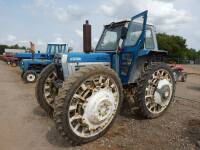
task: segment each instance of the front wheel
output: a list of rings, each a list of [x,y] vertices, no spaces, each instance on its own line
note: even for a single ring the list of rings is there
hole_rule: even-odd
[[[150,65],[146,71],[142,74],[140,79],[138,81],[135,101],[139,109],[138,110],[139,114],[146,118],[154,118],[158,117],[164,113],[167,109],[174,98],[175,90],[175,81],[173,73],[170,67],[163,63],[156,63],[151,65]]]
[[[55,96],[56,96],[58,92],[58,88],[55,87],[53,83],[53,82],[57,80],[57,76],[56,71],[55,64],[49,64],[49,65],[45,67],[39,75],[36,82],[35,93],[36,98],[38,103],[41,107],[41,108],[45,110],[50,117],[52,117],[54,108],[54,102]]]
[[[119,111],[123,97],[122,92],[123,91],[122,87],[121,82],[116,73],[111,69],[107,67],[99,65],[92,65],[83,68],[68,77],[68,79],[63,83],[63,87],[59,90],[59,94],[56,98],[56,103],[54,113],[54,117],[57,128],[62,136],[70,141],[75,144],[81,144],[89,142],[94,140],[100,137],[107,132],[112,125]]]
[[[32,70],[30,70],[26,71],[23,75],[23,78],[25,82],[30,83],[34,83],[35,82],[37,77],[37,73],[36,72]]]

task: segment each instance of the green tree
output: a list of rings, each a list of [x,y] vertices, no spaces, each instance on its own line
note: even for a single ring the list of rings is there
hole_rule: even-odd
[[[168,51],[169,55],[169,56],[174,57],[182,57],[182,58],[186,57],[187,54],[186,53],[187,50],[186,39],[183,38],[183,37],[171,35],[168,35],[164,33],[160,33],[158,34],[157,35],[158,46],[160,50],[161,49]]]
[[[6,47],[7,48],[9,47],[6,45],[0,45],[0,55],[2,55],[5,51]]]
[[[189,48],[191,49],[187,48],[186,41],[186,39],[180,36],[170,35],[165,34],[167,33],[158,33],[157,36],[158,45],[159,49],[165,50],[168,51],[169,57],[184,58],[189,58],[194,59],[200,57],[200,52],[195,50],[196,49]]]
[[[9,46],[7,45],[0,45],[0,55],[2,55],[5,51],[6,48],[13,49],[26,49],[26,47],[25,46],[21,46],[21,47],[17,44]]]

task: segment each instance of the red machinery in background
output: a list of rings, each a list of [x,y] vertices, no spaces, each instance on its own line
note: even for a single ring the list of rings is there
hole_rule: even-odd
[[[7,53],[3,55],[3,60],[8,64],[14,65],[15,66],[16,65],[15,62],[18,61],[18,58],[16,58],[12,55],[14,54]]]
[[[174,64],[169,66],[172,68],[174,76],[176,83],[178,81],[185,82],[187,77],[187,73],[183,71],[185,70],[184,69],[182,65],[178,65]]]

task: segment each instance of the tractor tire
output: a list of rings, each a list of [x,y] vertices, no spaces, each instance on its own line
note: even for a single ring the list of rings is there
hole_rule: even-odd
[[[57,129],[62,136],[69,142],[74,145],[78,145],[90,142],[104,135],[109,129],[112,125],[120,109],[122,103],[123,97],[123,90],[121,82],[117,74],[111,69],[102,65],[91,65],[80,69],[68,77],[68,79],[64,82],[62,87],[60,90],[55,102],[54,118]],[[99,120],[99,118],[101,115],[106,118]],[[118,96],[113,97],[114,93]],[[103,111],[103,115],[101,114]],[[106,109],[103,108],[106,107]]]
[[[54,116],[53,115],[54,108],[53,107],[54,103],[55,95],[52,94],[52,89],[56,89],[55,88],[52,82],[57,79],[56,78],[55,72],[56,71],[55,64],[51,64],[47,66],[46,66],[38,76],[36,83],[35,91],[35,95],[38,103],[43,110],[45,110],[50,117]],[[45,88],[45,86],[50,88],[49,89]],[[52,78],[50,80],[50,77],[54,77]],[[50,93],[45,93],[48,92]],[[53,76],[54,74],[55,76]]]
[[[23,76],[23,80],[27,83],[34,83],[35,82],[37,77],[37,73],[36,72],[32,70],[27,70],[29,71],[24,72]]]
[[[173,73],[170,67],[167,65],[163,63],[154,63],[148,67],[148,69],[143,72],[141,76],[138,80],[136,92],[135,97],[135,103],[137,108],[137,113],[141,115],[141,116],[145,118],[152,119],[161,116],[167,109],[170,105],[174,98],[175,90],[175,81]]]

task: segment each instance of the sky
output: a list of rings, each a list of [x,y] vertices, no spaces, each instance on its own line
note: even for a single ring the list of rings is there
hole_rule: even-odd
[[[74,51],[82,51],[82,26],[87,18],[92,26],[92,45],[95,47],[103,29],[103,25],[107,24],[111,22],[129,18],[145,10],[149,10],[148,19],[148,23],[154,24],[158,32],[164,32],[168,34],[180,35],[187,39],[187,44],[189,48],[194,48],[200,51],[200,14],[199,12],[200,0],[92,0],[19,0],[0,0],[0,44],[6,44],[10,45],[14,44],[18,44],[22,46],[29,46],[29,41],[35,42],[37,50],[45,51],[47,43],[68,43],[70,47],[73,47]]]

